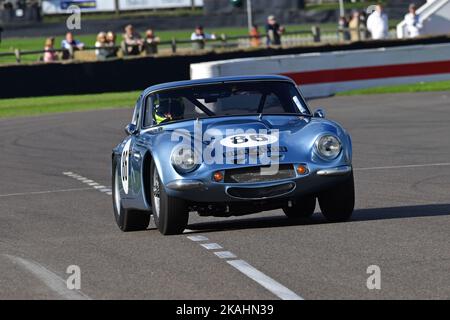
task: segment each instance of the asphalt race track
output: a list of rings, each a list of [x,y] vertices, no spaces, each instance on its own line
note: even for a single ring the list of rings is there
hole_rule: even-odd
[[[230,219],[190,217],[189,231],[185,235],[164,237],[152,226],[145,232],[123,233],[116,227],[113,217],[110,189],[110,150],[124,137],[123,128],[131,118],[131,110],[107,110],[0,120],[0,275],[0,299],[22,298],[27,299],[87,299],[279,299],[273,292],[278,286],[287,292],[287,297],[312,299],[450,299],[450,92],[380,95],[361,97],[337,97],[312,101],[313,107],[323,106],[329,118],[338,120],[353,136],[356,191],[356,210],[351,222],[329,225],[318,212],[311,221],[289,222],[280,210]],[[81,291],[70,291],[65,286],[68,265],[78,265],[81,270]],[[367,267],[375,264],[381,268],[381,290],[369,290],[366,285]],[[230,252],[231,258],[216,256],[217,251]],[[201,244],[217,243],[209,250]],[[83,177],[78,179],[70,177],[70,173]],[[234,266],[229,261],[241,261]]]

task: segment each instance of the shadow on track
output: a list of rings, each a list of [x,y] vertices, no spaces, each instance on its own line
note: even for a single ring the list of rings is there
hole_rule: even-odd
[[[224,220],[216,222],[208,222],[191,224],[187,227],[195,233],[214,232],[232,230],[247,229],[270,228],[303,225],[314,225],[327,223],[321,214],[316,212],[312,218],[308,219],[289,219],[283,215],[278,216],[251,218],[229,220],[229,221]],[[450,204],[432,204],[428,205],[408,206],[364,209],[355,210],[351,220],[346,223],[365,221],[395,219],[423,217],[442,216],[450,215]]]

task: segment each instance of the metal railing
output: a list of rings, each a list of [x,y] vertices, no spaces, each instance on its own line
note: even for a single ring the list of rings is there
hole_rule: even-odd
[[[322,29],[317,26],[312,26],[310,30],[305,30],[284,32],[281,38],[281,45],[275,46],[267,44],[267,35],[255,36],[245,35],[233,36],[229,36],[222,34],[214,39],[202,40],[179,40],[175,38],[168,41],[161,41],[157,43],[158,53],[177,54],[189,52],[201,52],[207,50],[218,50],[272,47],[290,47],[308,45],[321,42],[334,43],[354,41],[363,41],[368,39],[367,31],[364,26],[354,29],[350,28]],[[82,52],[98,50],[115,50],[116,53],[121,52],[121,57],[134,56],[138,54],[127,54],[127,45],[123,43],[119,46],[102,47],[86,46],[81,50],[65,49],[37,50],[24,50],[16,49],[10,52],[0,52],[0,64],[3,57],[14,57],[17,63],[21,63],[24,56],[39,55],[42,62],[43,55],[47,52],[59,53],[66,58],[65,60],[71,60],[75,58],[75,52]],[[139,55],[143,54],[143,48],[138,49]],[[115,58],[120,57],[115,54]]]

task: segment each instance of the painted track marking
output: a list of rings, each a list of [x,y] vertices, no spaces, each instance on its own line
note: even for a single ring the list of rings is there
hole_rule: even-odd
[[[22,196],[33,195],[47,194],[58,193],[69,192],[82,191],[91,190],[91,188],[74,188],[70,189],[51,190],[43,191],[36,191],[32,192],[16,193],[6,194],[0,195],[0,199],[2,197],[4,197]]]
[[[219,244],[215,243],[203,243],[205,244],[201,244],[201,246],[208,250],[212,250],[223,249]]]
[[[213,252],[216,256],[224,260],[231,266],[269,291],[278,297],[283,300],[303,300],[303,298],[294,292],[268,276],[255,268],[245,261],[237,258],[236,255],[229,251],[220,250]],[[216,243],[199,243],[204,249],[211,250],[223,249],[221,245]],[[209,241],[209,239],[201,235],[197,235],[195,236],[187,236],[188,239],[194,242]]]
[[[31,273],[41,281],[49,288],[60,296],[65,299],[72,300],[91,300],[91,298],[85,294],[78,290],[68,290],[65,280],[38,263],[31,261],[18,257],[10,255],[5,254],[3,255],[13,262],[19,265]]]
[[[91,187],[88,189],[94,189],[108,195],[112,195],[112,191],[111,188],[107,187],[88,178],[82,176],[78,174],[69,171],[67,172],[63,172],[62,174],[69,177],[73,178]]]
[[[258,270],[243,260],[229,260],[226,262],[235,268],[248,277],[255,281],[262,286],[283,300],[304,300],[294,292],[287,288],[268,276]]]

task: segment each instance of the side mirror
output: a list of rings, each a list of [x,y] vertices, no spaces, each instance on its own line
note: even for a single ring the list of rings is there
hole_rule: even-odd
[[[325,118],[325,113],[323,109],[317,109],[314,113],[314,117],[321,118]]]
[[[128,135],[132,135],[136,133],[137,131],[137,126],[134,124],[131,123],[129,124],[125,127],[125,133]]]

